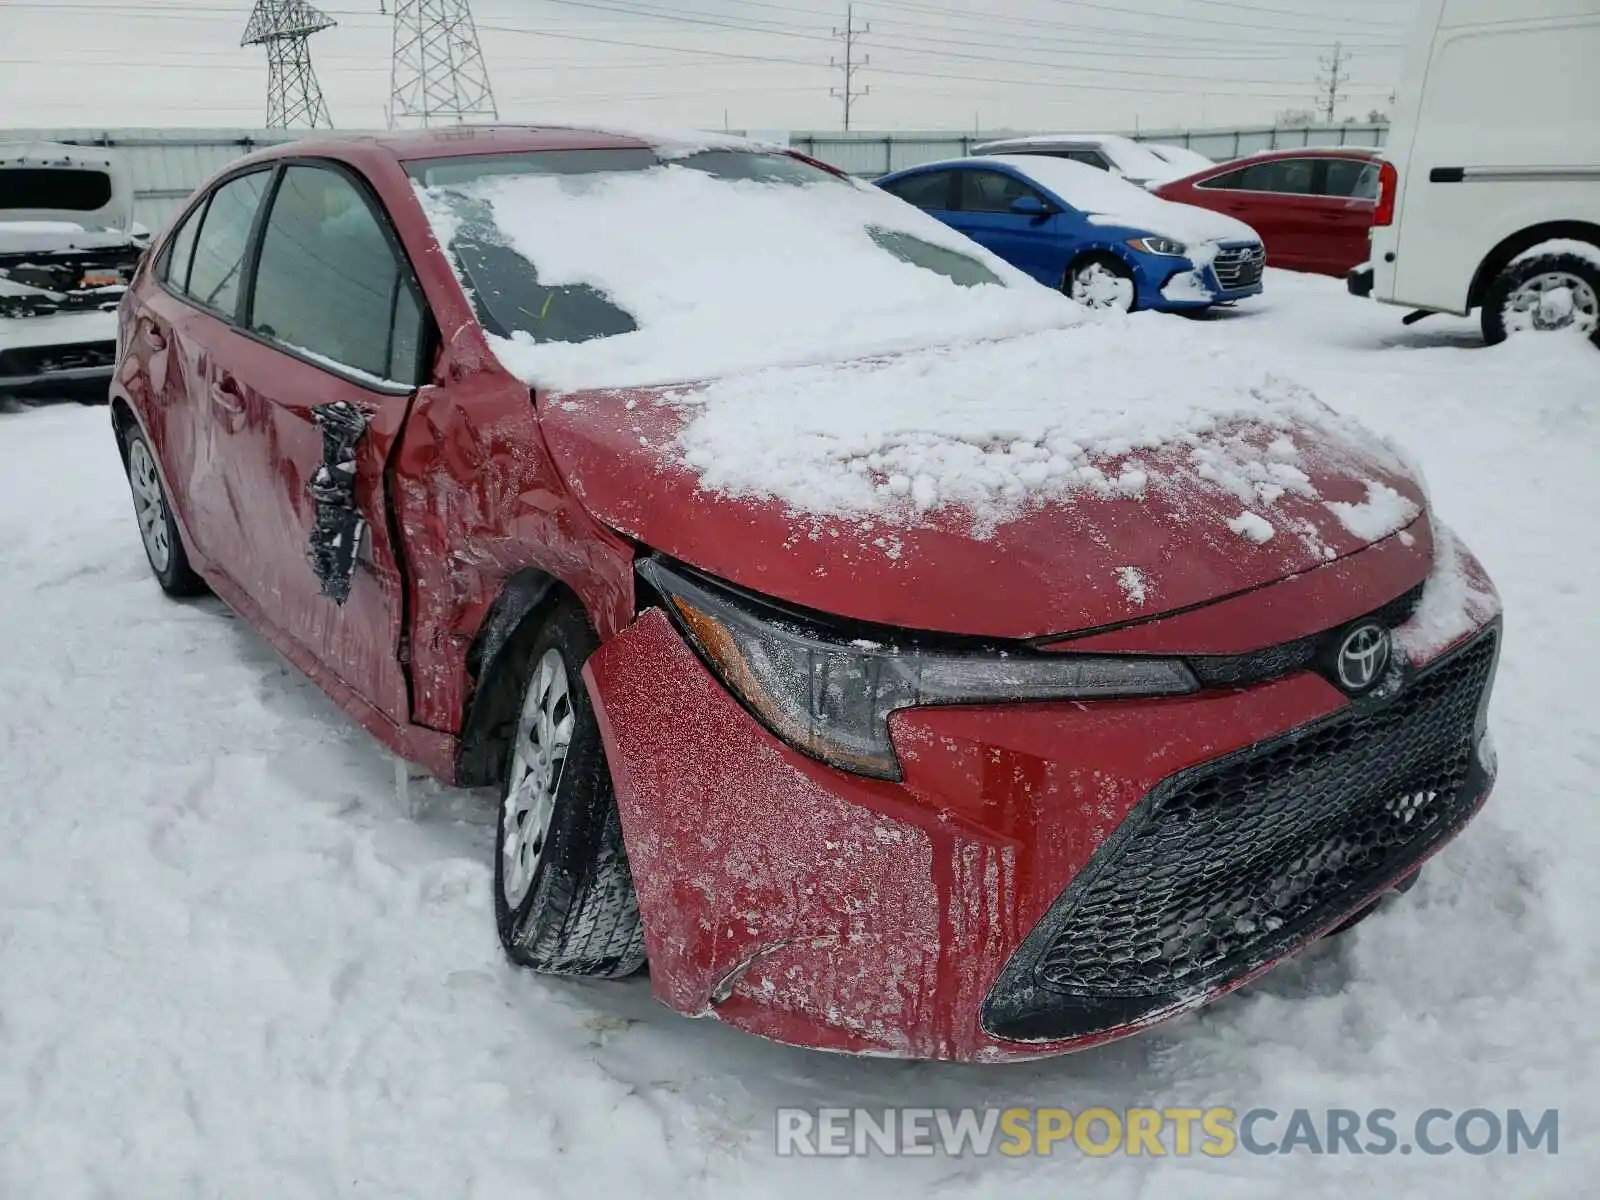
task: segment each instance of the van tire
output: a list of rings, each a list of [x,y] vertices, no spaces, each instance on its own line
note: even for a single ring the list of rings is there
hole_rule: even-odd
[[[1481,314],[1483,337],[1489,345],[1498,345],[1514,332],[1564,328],[1580,322],[1587,326],[1590,340],[1600,349],[1600,247],[1596,247],[1596,259],[1575,253],[1559,252],[1543,254],[1508,264],[1490,283],[1485,293]],[[1548,290],[1553,286],[1564,286],[1573,293],[1574,309],[1566,319],[1548,317],[1531,309],[1542,290]]]

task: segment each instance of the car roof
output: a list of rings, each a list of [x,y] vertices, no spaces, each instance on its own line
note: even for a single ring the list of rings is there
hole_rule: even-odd
[[[403,161],[482,154],[519,153],[565,150],[642,149],[658,143],[647,135],[565,126],[462,125],[448,128],[302,139],[277,145],[253,157],[266,158],[301,155],[336,154],[361,149],[377,149]]]
[[[1375,158],[1384,152],[1378,147],[1342,145],[1338,146],[1310,146],[1258,151],[1231,161],[1273,161],[1287,159],[1313,157],[1344,158]]]

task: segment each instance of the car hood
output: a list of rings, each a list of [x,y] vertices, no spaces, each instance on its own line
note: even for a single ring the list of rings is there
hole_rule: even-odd
[[[1165,236],[1191,245],[1201,243],[1260,242],[1260,236],[1253,227],[1228,215],[1170,200],[1152,194],[1148,197],[1154,204],[1139,206],[1136,211],[1113,211],[1089,214],[1090,223],[1099,226],[1111,226]]]
[[[756,592],[827,614],[895,627],[1011,639],[1073,633],[1188,608],[1305,572],[1404,531],[1426,508],[1421,488],[1392,450],[1296,387],[1269,379],[1245,386],[1242,403],[1196,408],[1150,400],[1135,430],[1126,418],[1148,395],[1136,364],[1115,375],[1128,402],[1073,405],[1070,385],[1059,386],[1066,424],[1033,428],[1003,405],[1005,364],[1047,363],[1050,357],[1037,335],[1009,342],[909,354],[886,360],[780,371],[692,386],[536,395],[546,441],[568,485],[597,519],[648,547]],[[883,409],[882,397],[915,394],[929,397],[916,429],[887,438],[862,436],[859,412]],[[964,438],[953,421],[977,376],[991,398],[962,419],[982,437]]]

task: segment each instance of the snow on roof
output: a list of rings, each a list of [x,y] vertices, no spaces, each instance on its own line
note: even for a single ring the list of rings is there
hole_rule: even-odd
[[[987,156],[1005,153],[1008,149],[1097,148],[1106,152],[1113,160],[1116,167],[1130,177],[1142,181],[1174,178],[1174,166],[1154,153],[1143,144],[1123,135],[1111,134],[1057,134],[1053,135],[1037,135],[992,141],[974,147],[974,153]]]
[[[978,166],[1001,163],[1031,179],[1079,211],[1107,218],[1098,224],[1115,224],[1161,234],[1190,244],[1225,240],[1256,241],[1260,238],[1250,226],[1223,214],[1163,199],[1144,188],[1115,177],[1102,170],[1069,160],[1033,155],[994,155],[955,161]]]
[[[1083,320],[1082,310],[937,221],[873,186],[832,178],[804,186],[716,178],[702,171],[670,163],[647,170],[583,176],[507,175],[462,187],[418,189],[441,245],[452,242],[457,219],[452,193],[486,202],[506,243],[536,267],[540,285],[590,285],[633,318],[638,330],[585,342],[536,342],[525,333],[490,340],[505,367],[534,386],[559,390],[685,382],[782,364],[868,356],[970,338],[999,337]],[[896,256],[873,240],[872,230],[907,234],[987,272],[997,282],[968,288]]]

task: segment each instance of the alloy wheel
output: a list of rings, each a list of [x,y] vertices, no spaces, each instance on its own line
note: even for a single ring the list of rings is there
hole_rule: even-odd
[[[502,875],[505,904],[515,911],[526,899],[543,852],[575,724],[566,665],[561,653],[553,647],[542,656],[528,685],[518,723],[502,812]]]
[[[1069,293],[1072,299],[1090,308],[1129,311],[1133,306],[1135,291],[1134,282],[1102,262],[1090,262],[1073,271]]]
[[[172,556],[166,505],[158,473],[148,448],[142,438],[134,438],[130,446],[128,468],[136,515],[144,544],[153,569],[159,574],[167,570]]]

